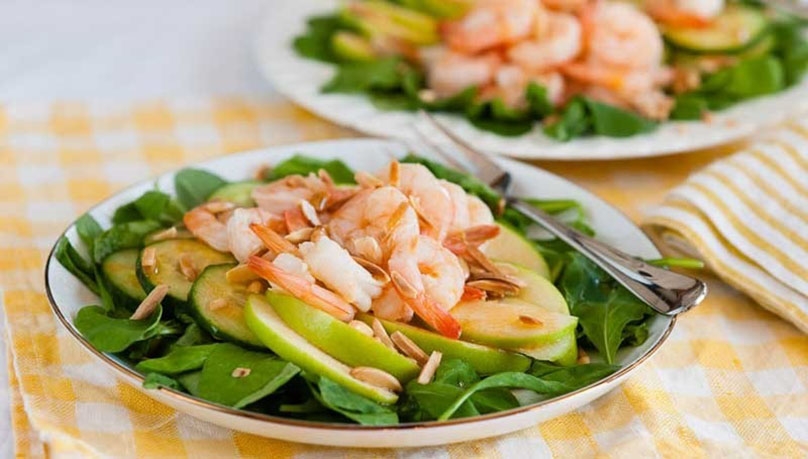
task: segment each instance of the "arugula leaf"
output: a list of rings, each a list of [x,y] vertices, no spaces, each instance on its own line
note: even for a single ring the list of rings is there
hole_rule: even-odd
[[[186,209],[191,209],[205,202],[211,194],[221,187],[227,184],[227,182],[215,174],[203,170],[190,168],[181,170],[175,175],[174,180],[175,189],[178,201]]]
[[[96,263],[100,263],[108,256],[115,252],[125,249],[141,247],[145,236],[162,227],[159,223],[152,221],[134,221],[127,223],[114,225],[109,229],[100,234],[95,240],[93,254],[93,258]]]
[[[162,315],[162,310],[160,306],[148,317],[142,320],[134,320],[111,317],[105,309],[99,306],[87,306],[79,310],[73,324],[86,340],[100,351],[113,353],[123,351],[133,344],[153,337],[157,334],[159,321]]]
[[[298,154],[290,158],[279,163],[267,171],[262,178],[266,181],[274,181],[292,175],[301,175],[305,176],[311,173],[316,173],[321,169],[326,171],[337,184],[354,184],[354,173],[345,163],[340,160],[323,160]]]
[[[374,61],[364,62],[350,62],[339,64],[336,73],[332,79],[323,86],[322,91],[326,93],[349,93],[366,92],[374,90],[389,91],[399,89],[403,82],[403,76],[406,65],[399,57],[390,57]]]
[[[143,373],[148,373],[152,372],[167,375],[173,375],[202,368],[204,363],[213,351],[220,344],[206,344],[208,345],[188,346],[181,346],[175,347],[167,354],[161,357],[141,361],[136,365],[135,369]]]
[[[362,425],[373,425],[377,426],[398,424],[398,414],[389,407],[384,406],[348,390],[327,378],[321,377],[317,385],[318,389],[312,391],[319,402],[328,409],[335,411]]]
[[[100,291],[96,279],[94,266],[89,262],[84,259],[72,245],[67,237],[63,236],[57,243],[54,255],[61,265],[78,279],[94,293],[98,295]]]
[[[94,218],[90,214],[86,213],[77,220],[75,224],[78,235],[87,248],[88,252],[92,253],[95,238],[104,231]]]
[[[488,377],[470,386],[443,411],[436,419],[440,421],[444,421],[452,417],[472,395],[482,390],[499,388],[518,389],[528,389],[541,394],[552,394],[563,393],[565,389],[564,385],[556,381],[546,381],[525,373],[513,372],[503,372]]]
[[[271,394],[299,373],[300,369],[295,365],[280,359],[276,355],[260,352],[250,351],[228,343],[223,343],[216,346],[207,358],[202,369],[197,390],[200,397],[213,402],[237,408],[241,408],[259,400]],[[234,371],[238,369],[249,370],[249,374],[241,377],[234,376]]]
[[[161,387],[165,387],[177,390],[182,390],[181,384],[176,380],[168,376],[162,374],[156,373],[148,373],[144,379],[143,386],[146,389],[158,389]]]

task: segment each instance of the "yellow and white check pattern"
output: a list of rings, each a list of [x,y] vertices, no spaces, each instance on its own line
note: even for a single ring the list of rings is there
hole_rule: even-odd
[[[71,341],[52,316],[44,292],[42,271],[47,252],[63,228],[90,206],[127,185],[163,171],[216,155],[268,145],[351,135],[285,103],[254,103],[237,100],[217,100],[200,102],[165,102],[130,106],[70,105],[0,107],[0,289],[8,327],[13,423],[19,457],[58,455],[130,457],[332,457],[397,456],[404,457],[529,457],[553,454],[562,457],[645,457],[762,456],[795,457],[808,455],[808,338],[789,323],[757,306],[752,300],[718,280],[709,279],[711,294],[704,304],[681,319],[670,341],[629,382],[587,407],[509,436],[445,447],[391,452],[316,447],[254,437],[204,423],[159,404],[116,379]],[[729,148],[694,155],[592,164],[539,164],[585,186],[627,212],[635,220],[689,174],[733,150]]]

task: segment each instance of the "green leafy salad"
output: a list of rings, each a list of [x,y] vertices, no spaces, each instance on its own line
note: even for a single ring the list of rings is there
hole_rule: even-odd
[[[502,207],[500,197],[478,180],[421,157],[409,155],[376,175],[353,171],[339,160],[325,161],[298,155],[261,171],[258,179],[231,183],[205,170],[185,169],[175,175],[173,195],[154,189],[115,210],[107,229],[86,213],[76,223],[80,247],[62,237],[55,250],[56,259],[99,298],[99,303],[80,308],[72,324],[95,349],[115,356],[143,375],[145,388],[170,388],[216,404],[285,418],[377,426],[468,417],[511,409],[580,389],[617,371],[619,350],[645,342],[653,312],[589,261],[558,240],[528,238],[529,221],[515,210]],[[532,204],[592,235],[581,205],[573,200],[531,200]],[[418,199],[421,188],[440,184],[456,207],[442,232],[431,204]],[[374,207],[383,198],[395,206]]]
[[[521,136],[539,127],[549,137],[563,142],[583,136],[627,137],[652,131],[666,120],[709,120],[709,113],[754,98],[777,93],[800,83],[808,65],[808,44],[803,33],[804,22],[751,1],[728,1],[682,2],[664,0],[576,2],[477,2],[473,0],[351,0],[335,13],[310,18],[305,31],[291,44],[299,55],[333,64],[337,72],[321,89],[324,93],[363,94],[377,107],[386,110],[423,110],[454,113],[469,120],[475,127],[504,136]]]

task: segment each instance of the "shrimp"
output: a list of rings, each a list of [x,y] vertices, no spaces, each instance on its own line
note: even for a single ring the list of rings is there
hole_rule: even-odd
[[[310,281],[308,277],[297,272],[291,272],[284,269],[263,258],[253,255],[247,261],[247,265],[254,273],[279,287],[293,296],[310,305],[332,315],[338,319],[347,322],[353,319],[355,312],[354,308],[337,294]]]
[[[644,6],[646,11],[657,20],[664,23],[672,26],[691,27],[702,27],[707,25],[721,13],[725,6],[725,0],[646,0]]]
[[[546,7],[553,10],[568,12],[577,12],[586,5],[589,0],[541,0],[542,4]]]
[[[287,211],[295,209],[299,204],[301,200],[309,201],[318,193],[327,193],[325,184],[315,174],[311,174],[305,177],[298,175],[292,175],[268,184],[256,187],[252,192],[252,197],[260,208],[271,213],[271,214],[281,216]]]
[[[370,309],[372,299],[381,295],[382,283],[373,278],[371,274],[355,261],[345,249],[331,239],[324,235],[320,235],[315,241],[302,243],[299,248],[305,262],[313,276],[327,287],[339,294],[346,301],[354,305],[360,310],[366,312]]]
[[[441,185],[446,190],[450,197],[452,205],[452,218],[450,228],[451,233],[462,231],[472,227],[493,224],[494,220],[493,216],[488,206],[477,197],[466,193],[460,186],[448,181],[441,180]]]
[[[250,229],[250,224],[259,224],[264,225],[274,218],[272,214],[259,208],[236,208],[226,225],[226,233],[228,241],[228,249],[238,261],[243,263],[250,256],[261,250],[264,246],[261,241]]]
[[[664,46],[658,27],[649,17],[631,5],[623,2],[598,2],[583,11],[582,20],[588,64],[631,69],[657,67],[662,61]]]
[[[230,248],[227,225],[219,220],[215,214],[209,210],[209,205],[206,203],[189,210],[183,217],[183,222],[186,227],[194,236],[214,249],[223,252],[228,252]]]
[[[534,38],[516,44],[508,50],[507,55],[512,62],[527,70],[535,72],[545,71],[567,62],[571,61],[579,55],[582,49],[582,31],[580,22],[576,17],[568,13],[548,12],[545,28],[539,30]]]
[[[426,63],[428,87],[433,91],[435,96],[439,98],[452,96],[470,87],[482,87],[491,83],[496,70],[501,63],[501,58],[493,53],[486,54],[479,56],[468,56],[452,52],[447,50],[438,57],[430,57]]]
[[[411,205],[420,219],[427,223],[421,227],[421,232],[441,241],[448,233],[452,217],[450,196],[439,180],[424,166],[420,164],[401,164],[394,162],[378,175],[382,180],[390,182],[397,182],[397,188],[408,197]]]
[[[540,4],[535,0],[478,0],[474,5],[473,9],[460,19],[442,24],[442,31],[444,40],[453,49],[466,54],[474,54],[497,46],[511,44],[528,36],[532,31]]]
[[[383,290],[380,296],[374,299],[371,306],[374,315],[381,319],[400,322],[409,322],[413,319],[414,312],[401,297],[393,284],[388,284]]]

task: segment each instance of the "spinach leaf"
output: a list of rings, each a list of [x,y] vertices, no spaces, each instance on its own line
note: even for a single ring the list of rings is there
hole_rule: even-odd
[[[150,316],[142,320],[134,320],[111,317],[105,309],[99,306],[86,306],[79,311],[74,321],[74,325],[82,335],[86,339],[96,348],[104,352],[119,352],[125,350],[134,343],[152,338],[157,334],[159,321],[162,315],[162,308],[158,307]]]
[[[86,213],[77,220],[75,224],[78,235],[87,248],[88,252],[92,254],[95,238],[103,232],[103,229],[91,215]]]
[[[197,390],[200,397],[219,404],[240,408],[257,401],[271,394],[301,371],[298,367],[271,354],[260,352],[250,351],[228,343],[224,343],[216,346],[206,360],[202,369]],[[244,371],[247,375],[239,376],[238,371]]]
[[[407,66],[399,57],[390,57],[374,61],[366,62],[350,62],[339,64],[335,75],[321,90],[326,93],[350,93],[367,92],[375,90],[388,91],[399,89],[402,85],[404,72]]]
[[[191,209],[205,202],[211,194],[221,187],[227,184],[227,182],[215,174],[203,170],[190,168],[181,170],[175,175],[174,180],[175,189],[178,201],[186,209]]]
[[[57,243],[54,255],[57,260],[64,268],[78,279],[94,293],[99,294],[99,286],[96,280],[94,266],[82,257],[64,235]]]
[[[176,380],[168,376],[162,374],[156,373],[148,373],[144,379],[143,386],[146,389],[157,389],[161,387],[165,387],[181,391],[182,387],[180,383]]]
[[[331,37],[338,31],[346,28],[341,18],[337,15],[331,15],[327,16],[319,16],[310,18],[307,22],[308,26],[306,32],[302,35],[295,38],[293,42],[294,49],[301,55],[308,58],[329,62],[337,62],[338,60],[333,51],[331,44]]]
[[[779,60],[770,56],[761,56],[763,57],[746,59],[738,63],[732,70],[732,77],[724,89],[727,95],[742,99],[746,99],[777,92],[783,89],[785,85],[785,77],[783,67]]]
[[[482,200],[494,211],[495,215],[499,214],[504,206],[504,202],[501,196],[487,185],[475,177],[455,170],[437,162],[413,154],[409,154],[400,160],[402,163],[416,163],[424,165],[428,169],[438,178],[452,182],[462,187],[465,191],[478,197]]]
[[[708,103],[705,97],[701,95],[690,93],[678,95],[675,99],[674,109],[671,111],[670,118],[674,120],[700,120],[709,109]]]
[[[530,82],[526,90],[526,98],[531,112],[536,119],[540,119],[553,113],[555,109],[548,97],[548,93],[546,88],[534,82]]]
[[[377,426],[398,424],[398,414],[389,407],[382,405],[348,390],[327,378],[321,377],[317,385],[317,390],[312,391],[319,402],[328,409],[335,411],[362,425],[373,425]]]
[[[95,241],[93,254],[93,258],[96,263],[100,263],[108,256],[115,252],[125,249],[141,247],[145,236],[162,227],[159,223],[152,221],[134,221],[127,223],[114,225],[109,229],[100,234]]]
[[[591,121],[586,109],[586,103],[582,97],[576,96],[569,101],[563,108],[558,119],[544,126],[544,134],[559,141],[567,141],[585,134],[589,132],[592,128]]]
[[[135,369],[143,373],[148,373],[152,372],[167,375],[173,375],[202,368],[204,363],[218,344],[206,344],[208,345],[188,346],[179,346],[175,347],[167,354],[161,357],[141,361],[136,365]]]
[[[434,382],[424,385],[411,380],[406,387],[406,394],[408,402],[404,405],[402,415],[406,415],[408,419],[416,422],[421,421],[435,420],[453,406],[453,402],[463,395],[465,389],[446,383]],[[480,413],[471,400],[464,400],[444,419],[476,416]]]
[[[627,137],[654,130],[657,126],[656,123],[635,113],[609,105],[588,99],[584,99],[592,122],[592,126],[595,134],[610,137]]]
[[[198,389],[201,376],[201,371],[193,371],[185,373],[176,376],[177,381],[186,389],[188,393],[195,396],[199,396],[199,391]]]
[[[452,96],[440,99],[430,102],[422,102],[421,105],[425,110],[432,111],[458,112],[462,113],[467,111],[473,104],[478,92],[478,88],[473,86],[465,89]]]
[[[773,54],[779,57],[782,63],[785,76],[785,83],[789,86],[796,84],[800,81],[808,68],[808,41],[805,37],[803,31],[805,24],[794,21],[781,21],[774,24],[772,28],[772,32],[775,38],[775,45]]]
[[[262,178],[266,181],[274,181],[290,175],[301,175],[305,176],[311,173],[316,173],[321,169],[327,172],[336,183],[341,184],[354,184],[354,172],[343,162],[339,160],[323,160],[298,154],[277,164],[266,172]]]
[[[525,119],[521,120],[514,120],[502,119],[491,116],[482,115],[481,116],[468,119],[474,126],[481,130],[492,132],[501,136],[510,137],[521,136],[531,131],[534,125],[533,121]]]
[[[520,406],[520,403],[510,390],[506,388],[492,388],[473,393],[470,400],[481,414],[484,414],[509,410]]]
[[[527,373],[539,378],[549,381],[554,381],[565,385],[563,394],[569,392],[579,389],[602,379],[618,370],[620,366],[600,363],[594,363],[565,367],[559,366],[544,362],[534,361]]]
[[[203,329],[195,323],[190,323],[180,337],[174,343],[172,347],[194,346],[213,343],[214,339]]]
[[[471,396],[480,391],[488,389],[502,388],[515,389],[528,389],[541,394],[552,394],[563,393],[565,389],[564,385],[556,381],[547,381],[525,373],[511,372],[503,372],[488,377],[472,385],[463,391],[461,395],[457,398],[438,416],[437,420],[442,421],[449,419],[456,413]]]
[[[464,360],[456,359],[447,359],[441,363],[436,371],[433,382],[448,384],[461,388],[468,386],[477,382],[480,378],[471,365]]]

